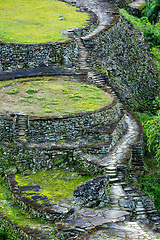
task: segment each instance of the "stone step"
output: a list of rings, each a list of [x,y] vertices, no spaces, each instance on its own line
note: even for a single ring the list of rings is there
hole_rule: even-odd
[[[109,183],[113,184],[114,183],[119,183],[120,179],[118,178],[111,178],[109,181]]]

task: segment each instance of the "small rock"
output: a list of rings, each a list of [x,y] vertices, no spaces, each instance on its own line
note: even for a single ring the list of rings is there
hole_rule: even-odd
[[[66,20],[62,17],[57,20],[61,21]]]

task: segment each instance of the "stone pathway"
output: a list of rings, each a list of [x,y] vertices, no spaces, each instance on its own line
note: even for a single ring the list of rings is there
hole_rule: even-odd
[[[74,219],[70,219],[57,223],[56,226],[65,235],[66,239],[91,239],[95,240],[106,239],[160,239],[160,234],[153,231],[155,230],[160,231],[160,218],[155,208],[153,199],[146,194],[140,191],[138,186],[136,177],[132,174],[132,179],[133,185],[131,182],[127,182],[125,178],[126,160],[128,154],[131,150],[131,145],[134,144],[138,137],[138,125],[135,119],[134,119],[127,113],[126,118],[128,126],[128,130],[124,136],[120,140],[109,155],[102,158],[96,156],[96,161],[102,166],[104,166],[108,175],[110,175],[110,197],[103,203],[99,209],[89,209],[85,208],[77,209],[77,217]],[[98,227],[100,230],[96,230]]]
[[[104,239],[160,239],[160,218],[155,208],[153,199],[146,194],[140,191],[137,183],[137,179],[133,168],[128,177],[129,181],[126,181],[127,168],[126,165],[127,161],[134,152],[132,151],[132,147],[136,142],[139,136],[139,126],[137,122],[130,113],[126,113],[126,120],[128,127],[126,134],[120,139],[109,154],[101,156],[85,155],[89,161],[95,162],[105,168],[106,172],[110,177],[110,194],[108,198],[102,202],[100,206],[94,209],[82,208],[71,204],[72,199],[68,202],[62,204],[70,204],[67,206],[74,208],[74,217],[71,213],[71,217],[60,219],[62,220],[55,224],[60,233],[59,237],[54,237],[54,228],[47,225],[42,228],[38,229],[37,239],[62,239],[66,240],[73,239],[99,240]],[[75,37],[79,48],[80,63],[79,67],[82,72],[88,75],[88,79],[99,87],[105,86],[105,82],[102,76],[92,71],[92,69],[88,66],[87,61],[89,57],[88,53],[83,45],[81,40],[86,40],[91,37],[114,24],[119,18],[118,9],[113,4],[99,0],[89,0],[87,1],[77,0],[76,5],[94,12],[98,16],[99,22],[98,26],[89,34],[81,38]],[[58,68],[54,69],[40,69],[31,71],[30,75],[27,70],[20,70],[16,72],[18,77],[23,75],[31,76],[40,75],[43,70],[46,71],[46,75],[51,74],[55,71],[59,72],[61,69]],[[12,78],[15,73],[6,73],[6,75],[0,76],[0,80]],[[139,163],[132,161],[132,163],[140,169],[142,162],[140,157]],[[74,74],[75,72],[71,70],[69,72],[63,68],[64,74]],[[67,2],[73,4],[73,1],[69,0]],[[30,229],[30,234],[32,237],[32,229]]]

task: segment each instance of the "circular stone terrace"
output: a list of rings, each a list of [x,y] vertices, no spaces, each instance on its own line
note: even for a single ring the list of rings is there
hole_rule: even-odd
[[[55,77],[53,76],[48,77],[27,78],[23,78],[5,81],[0,83],[0,97],[1,111],[4,113],[8,112],[17,113],[28,115],[35,115],[42,116],[55,115],[74,114],[80,112],[92,112],[99,109],[110,105],[113,101],[113,97],[108,93],[103,91],[97,87],[93,85],[85,83],[85,81],[81,82],[75,82],[80,80],[75,76],[70,77],[60,76]]]

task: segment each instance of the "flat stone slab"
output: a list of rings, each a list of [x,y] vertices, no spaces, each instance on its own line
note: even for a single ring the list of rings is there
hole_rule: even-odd
[[[118,198],[126,196],[126,194],[121,185],[119,184],[115,184],[113,185],[112,186],[110,192],[110,194],[115,196],[115,198]]]
[[[31,191],[36,192],[41,190],[41,187],[38,185],[34,185],[32,186],[23,186],[19,187],[20,191],[24,192],[29,191]]]
[[[68,75],[75,74],[75,70],[70,68],[56,67],[36,67],[38,68],[30,69],[26,69],[28,70],[22,69],[21,69],[13,71],[8,72],[8,71],[0,73],[0,81],[2,80],[6,80],[11,79],[25,77],[32,77],[41,76],[48,75],[46,76],[53,75]]]
[[[104,214],[105,218],[112,219],[117,219],[117,220],[122,217],[124,217],[130,215],[130,213],[126,211],[114,210],[108,210],[110,211],[106,211],[102,213]]]

